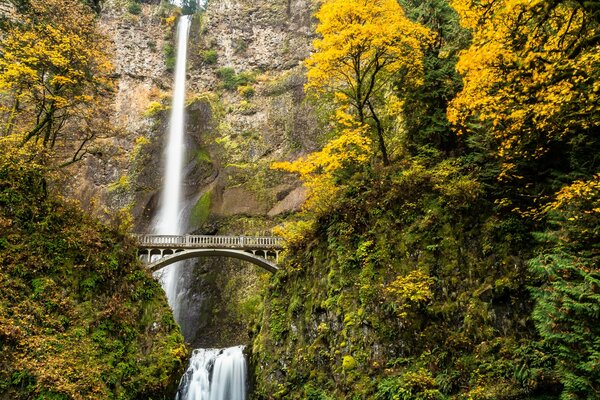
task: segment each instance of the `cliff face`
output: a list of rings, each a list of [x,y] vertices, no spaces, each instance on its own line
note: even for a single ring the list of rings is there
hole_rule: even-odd
[[[94,155],[87,158],[83,168],[79,165],[74,169],[77,195],[86,207],[107,217],[115,214],[116,210],[132,208],[147,196],[144,190],[140,190],[138,180],[140,172],[138,166],[142,159],[150,163],[155,173],[144,182],[153,189],[158,186],[161,153],[157,147],[150,150],[157,151],[157,155],[149,155],[150,151],[141,152],[141,147],[150,140],[160,140],[162,132],[157,123],[145,116],[148,107],[151,102],[169,96],[172,78],[164,61],[163,48],[172,40],[168,34],[171,28],[164,21],[173,12],[171,6],[143,4],[139,14],[131,14],[121,2],[114,0],[106,0],[100,16],[99,23],[112,45],[114,76],[116,83],[112,100],[114,107],[111,121],[116,132],[115,136],[99,141]]]
[[[280,178],[267,170],[271,160],[294,157],[315,147],[316,130],[311,105],[304,102],[302,61],[309,53],[312,36],[311,19],[311,3],[307,1],[254,2],[240,1],[209,2],[206,12],[195,16],[190,37],[188,69],[188,127],[189,163],[186,169],[188,196],[196,199],[208,190],[212,198],[210,215],[225,217],[244,215],[271,217],[297,209],[304,198],[294,181],[282,186]],[[143,4],[139,14],[132,14],[117,0],[109,0],[104,5],[100,22],[113,43],[115,75],[118,83],[114,99],[114,122],[119,133],[117,138],[103,142],[97,155],[88,159],[86,172],[77,191],[87,204],[95,203],[107,205],[111,211],[130,206],[139,229],[144,231],[156,205],[157,193],[161,186],[162,147],[167,123],[172,81],[173,46],[176,10],[167,4]],[[193,229],[200,229],[202,224],[192,221]]]
[[[0,0],[0,16],[5,17],[10,17],[14,15],[15,11],[15,9],[13,5],[7,1],[6,0],[2,0],[1,2]]]
[[[271,161],[294,158],[316,147],[317,129],[313,106],[304,99],[303,85],[305,80],[302,61],[309,54],[313,34],[311,2],[305,0],[260,2],[245,0],[209,2],[206,11],[194,16],[190,34],[188,57],[187,151],[184,182],[189,232],[212,234],[261,234],[277,224],[290,213],[298,210],[304,199],[304,189],[294,180],[269,169]],[[84,205],[118,224],[132,217],[135,232],[148,232],[160,198],[163,162],[162,157],[169,116],[177,9],[164,2],[143,2],[139,13],[133,14],[118,0],[107,0],[103,6],[100,23],[113,42],[115,75],[118,83],[114,95],[114,122],[119,135],[100,142],[96,154],[88,158],[83,169],[78,168],[75,178],[77,195]],[[185,271],[180,290],[186,293],[182,301],[182,328],[187,340],[209,346],[236,344],[247,340],[244,327],[257,310],[257,296],[265,281],[263,273],[253,267],[233,260],[205,260]]]

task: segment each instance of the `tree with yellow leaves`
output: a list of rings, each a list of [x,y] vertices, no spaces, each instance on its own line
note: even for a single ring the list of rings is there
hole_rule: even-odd
[[[453,100],[447,115],[459,132],[467,134],[483,132],[498,143],[497,155],[503,162],[500,178],[522,178],[524,168],[519,168],[518,164],[528,160],[539,160],[553,149],[565,148],[576,142],[589,142],[600,126],[600,26],[597,12],[592,3],[572,1],[522,0],[454,0],[453,5],[460,14],[462,25],[472,31],[472,46],[461,55],[457,68],[464,78],[464,90]]]
[[[414,85],[421,79],[422,59],[421,46],[427,43],[430,34],[427,29],[409,20],[396,0],[326,0],[316,15],[320,22],[316,31],[323,37],[314,42],[315,51],[307,61],[308,75],[307,91],[317,94],[327,93],[332,94],[343,111],[352,113],[360,124],[369,124],[374,132],[379,151],[384,164],[389,164],[388,151],[386,147],[384,122],[382,118],[386,104],[386,95],[391,95],[393,83],[403,79],[405,85]]]
[[[69,153],[68,162],[78,161],[86,152],[86,146],[106,128],[107,110],[103,98],[111,92],[111,81],[108,76],[112,68],[108,60],[107,43],[96,27],[95,14],[89,6],[78,0],[31,0],[26,7],[21,7],[22,14],[6,28],[0,44],[0,117],[3,124],[2,136],[17,135],[23,144],[32,141],[54,150],[62,158]]]
[[[356,126],[348,125],[336,138],[332,140],[320,151],[312,153],[293,162],[277,162],[272,164],[272,168],[298,174],[308,190],[308,197],[304,207],[318,215],[323,215],[330,211],[332,203],[335,199],[338,192],[343,186],[344,174],[353,168],[362,165],[368,160],[371,141],[366,135],[367,125]]]

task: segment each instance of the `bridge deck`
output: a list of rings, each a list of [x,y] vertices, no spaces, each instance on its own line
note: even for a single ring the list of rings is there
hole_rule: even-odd
[[[198,235],[133,235],[137,241],[139,246],[147,248],[174,249],[207,249],[211,248],[228,249],[255,250],[263,249],[270,250],[282,250],[284,242],[282,238],[265,236],[261,237],[247,236],[220,236]]]

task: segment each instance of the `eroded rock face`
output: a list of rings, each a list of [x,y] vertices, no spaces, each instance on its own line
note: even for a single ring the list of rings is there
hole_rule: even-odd
[[[209,2],[201,30],[196,39],[203,43],[203,47],[217,52],[219,65],[235,68],[236,72],[253,70],[270,71],[283,71],[299,66],[309,55],[314,34],[311,24],[312,2],[305,0],[278,0],[272,1],[227,0]],[[212,89],[218,82],[213,69],[196,69],[191,72],[192,85],[199,90]]]
[[[191,26],[188,59],[187,151],[185,156],[184,189],[187,206],[185,213],[191,215],[187,231],[214,234],[263,234],[301,206],[306,193],[294,178],[268,168],[273,161],[290,160],[315,149],[319,130],[311,104],[304,101],[305,70],[301,63],[310,53],[313,36],[311,1],[305,0],[253,1],[249,0],[209,1],[207,12],[195,15]],[[76,177],[78,195],[90,209],[95,204],[105,207],[106,218],[114,218],[118,209],[128,209],[133,214],[136,232],[149,232],[159,202],[162,180],[164,140],[167,133],[173,75],[167,68],[166,55],[174,40],[174,10],[164,2],[143,1],[140,14],[130,14],[120,0],[106,0],[99,22],[113,43],[115,75],[117,86],[114,98],[114,122],[120,135],[100,143],[101,151],[86,160],[85,166]],[[236,309],[251,296],[244,288],[258,287],[265,282],[257,268],[245,266],[242,274],[237,261],[215,259],[186,270],[181,282],[182,304],[186,317],[181,323],[187,339],[208,346],[241,343],[247,340],[245,329],[230,329],[226,335],[218,330],[228,326],[243,327],[247,323]],[[242,83],[228,86],[220,71],[227,67],[244,78]],[[223,298],[228,300],[228,306],[217,313],[211,310],[212,305],[222,303]]]
[[[11,18],[15,15],[16,11],[14,5],[8,1],[6,0],[0,0],[0,17],[4,17]]]
[[[108,38],[111,46],[115,83],[114,97],[106,101],[113,101],[113,115],[111,121],[116,132],[115,136],[98,141],[95,154],[87,157],[83,164],[74,169],[74,189],[85,207],[110,219],[120,209],[135,205],[134,210],[138,217],[142,210],[137,204],[149,202],[160,183],[160,174],[163,122],[149,118],[145,115],[150,103],[159,100],[170,92],[172,77],[166,67],[162,50],[170,40],[166,39],[171,28],[164,23],[165,11],[158,5],[142,4],[141,12],[135,15],[128,12],[127,7],[117,0],[105,0],[99,21],[101,29]],[[140,164],[153,166],[142,174]],[[140,141],[142,137],[148,140]]]

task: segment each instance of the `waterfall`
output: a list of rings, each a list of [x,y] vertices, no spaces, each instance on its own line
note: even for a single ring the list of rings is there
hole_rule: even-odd
[[[156,234],[176,235],[182,234],[185,229],[185,224],[181,217],[182,211],[182,177],[184,146],[185,116],[185,96],[186,76],[187,46],[191,16],[183,16],[179,19],[177,31],[177,46],[175,78],[166,155],[166,165],[161,203],[154,229]],[[176,320],[179,316],[179,303],[177,299],[177,284],[180,276],[178,263],[167,268],[161,275],[161,281]]]
[[[177,48],[173,98],[165,160],[166,164],[161,203],[154,224],[155,234],[176,235],[184,233],[187,225],[183,215],[182,180],[185,126],[185,100],[187,48],[191,16],[182,16],[179,20],[177,30]],[[242,346],[223,349],[195,349],[189,367],[182,379],[176,399],[181,400],[246,400],[246,365]],[[180,302],[178,298],[178,284],[181,274],[179,270],[180,263],[176,263],[167,268],[160,276],[161,282],[176,321],[180,321]],[[207,2],[200,0],[197,4],[203,8]]]
[[[242,345],[225,349],[200,349],[194,350],[189,366],[181,381],[176,398],[176,400],[246,400],[246,365]]]

